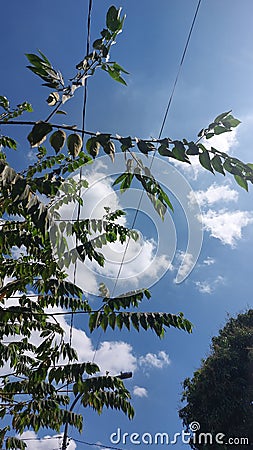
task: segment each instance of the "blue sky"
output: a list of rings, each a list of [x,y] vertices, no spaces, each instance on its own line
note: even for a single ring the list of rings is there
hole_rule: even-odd
[[[198,261],[189,277],[181,284],[175,284],[174,279],[186,248],[186,228],[185,219],[177,201],[173,218],[178,238],[177,249],[172,264],[174,269],[168,271],[152,288],[151,309],[176,313],[182,311],[194,324],[194,332],[191,336],[179,331],[169,329],[164,340],[158,340],[151,332],[113,333],[109,331],[101,336],[97,333],[91,339],[82,332],[86,325],[82,319],[75,319],[74,341],[84,357],[92,357],[98,338],[100,342],[97,357],[105,370],[108,365],[111,371],[134,369],[134,378],[126,383],[132,393],[136,414],[134,421],[130,422],[120,413],[106,411],[99,417],[91,411],[76,410],[84,413],[84,433],[80,436],[72,429],[73,438],[110,446],[110,434],[120,427],[124,433],[166,432],[172,435],[183,430],[177,412],[180,406],[181,384],[185,377],[191,377],[203,357],[207,356],[211,338],[224,325],[228,314],[234,315],[252,306],[252,258],[253,230],[252,185],[248,193],[240,189],[231,178],[212,175],[195,167],[191,170],[177,164],[177,168],[189,182],[199,201],[203,216],[204,240]],[[199,130],[221,112],[231,109],[243,123],[228,137],[224,135],[213,145],[238,157],[246,162],[253,162],[251,146],[253,117],[252,99],[253,59],[252,45],[253,39],[253,5],[251,0],[237,1],[203,0],[166,124],[163,136],[194,139]],[[117,45],[112,48],[112,57],[130,72],[127,87],[115,83],[104,73],[99,73],[89,81],[89,90],[86,129],[147,138],[158,135],[166,106],[172,88],[196,6],[196,0],[122,1],[115,6],[122,6],[127,16],[123,33],[119,35]],[[41,86],[39,79],[26,69],[24,53],[35,52],[39,48],[47,55],[55,67],[60,69],[66,78],[73,76],[75,64],[84,57],[87,2],[77,0],[73,3],[47,0],[39,5],[32,1],[20,2],[10,0],[2,5],[2,44],[0,50],[1,63],[0,72],[2,91],[14,104],[27,100],[34,105],[34,114],[26,119],[37,120],[48,115],[48,107],[45,101],[49,91]],[[12,161],[18,169],[31,161],[31,151],[25,138],[30,130],[16,129],[12,132],[20,143],[20,156]],[[104,23],[104,17],[111,2],[94,0],[92,19],[92,35],[95,40]],[[70,113],[64,121],[81,125],[82,93],[78,91],[76,100],[70,100],[65,109]],[[152,226],[147,222],[141,232],[150,240]],[[33,441],[31,448],[40,449],[49,448],[47,443]],[[131,450],[137,446],[120,442],[114,446]],[[70,449],[89,448],[84,444],[72,443]],[[174,447],[179,449],[189,447],[178,442]],[[113,199],[121,206],[124,198]],[[167,243],[164,227],[162,241]],[[150,245],[143,244],[147,252],[151,249]],[[149,306],[147,301],[142,307],[148,310]],[[143,226],[140,218],[136,225]],[[139,448],[148,447],[142,443]],[[68,333],[68,324],[64,323]]]

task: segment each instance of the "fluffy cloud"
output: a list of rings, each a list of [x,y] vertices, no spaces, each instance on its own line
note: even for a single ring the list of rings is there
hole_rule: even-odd
[[[214,183],[205,191],[201,190],[190,193],[190,203],[195,202],[196,198],[200,206],[212,205],[221,201],[223,202],[230,202],[232,201],[237,202],[238,198],[238,192],[232,189],[227,185],[218,185]]]
[[[146,389],[142,387],[136,386],[134,386],[133,394],[136,396],[141,397],[148,397],[148,393]]]
[[[236,247],[236,241],[242,238],[242,229],[253,222],[253,213],[248,211],[229,211],[224,209],[216,211],[210,209],[204,215],[203,213],[201,219],[205,229],[210,232],[211,236],[212,236],[218,239],[224,244],[230,245],[232,247]]]
[[[82,329],[77,328],[74,326],[72,330],[72,345],[76,350],[78,354],[78,358],[79,362],[92,361],[94,360],[100,368],[102,374],[109,370],[110,375],[115,375],[121,372],[128,371],[134,371],[137,367],[137,358],[134,356],[132,346],[126,342],[120,341],[101,341],[101,342],[97,349],[97,342],[93,345],[92,341]],[[57,319],[60,325],[63,329],[65,333],[64,338],[67,343],[70,339],[70,328],[71,328],[64,315],[56,315]],[[30,342],[34,345],[37,346],[42,342],[38,332],[33,332],[30,338]],[[64,313],[63,309],[59,307],[50,307],[46,309],[46,313]],[[7,363],[3,368],[0,368],[0,376],[4,375],[11,372]],[[18,304],[18,298],[11,298],[7,300],[6,305],[13,306]],[[22,338],[20,335],[16,335],[11,339],[18,341]],[[66,363],[66,361],[61,360],[60,363]],[[5,280],[5,285],[9,280]]]
[[[118,295],[128,290],[135,289],[141,285],[149,286],[158,281],[168,269],[171,269],[171,263],[170,259],[167,255],[166,248],[160,248],[159,243],[154,240],[140,235],[137,241],[130,239],[128,243],[121,244],[120,242],[111,243],[98,250],[105,256],[105,263],[102,268],[94,261],[86,259],[84,263],[78,260],[76,274],[76,282],[84,291],[99,296],[98,285],[102,282],[112,289],[117,277],[117,291],[113,293]],[[131,193],[131,190],[123,196],[113,190],[112,185],[112,176],[100,171],[107,168],[100,162],[96,170],[84,175],[89,184],[89,188],[82,191],[82,197],[84,206],[81,209],[81,218],[101,218],[105,213],[104,207],[109,207],[113,211],[117,209],[129,208],[136,209],[138,204],[136,201],[136,190]],[[73,219],[77,214],[75,202],[62,206],[59,211],[62,219]],[[125,226],[131,226],[131,224],[127,224],[127,218],[124,216],[119,218],[117,222]],[[69,279],[73,281],[74,266],[72,263],[68,270]],[[67,237],[70,250],[74,248],[76,244],[73,238]],[[121,266],[122,259],[125,263]]]
[[[83,330],[73,327],[72,334],[72,345],[76,350],[78,354],[79,362],[94,361],[100,368],[102,375],[107,371],[112,375],[116,375],[122,371],[134,371],[137,366],[137,359],[133,354],[133,350],[131,345],[122,341],[102,341],[96,350],[97,343],[93,344],[91,340]],[[69,342],[70,332],[70,326],[66,321],[64,316],[59,316],[58,319],[62,327],[65,331],[65,340]]]
[[[214,264],[215,263],[215,259],[210,257],[209,255],[203,262],[203,264],[209,266]]]
[[[138,359],[134,354],[132,346],[126,342],[120,341],[101,341],[98,346],[98,342],[93,343],[91,339],[87,335],[84,330],[75,327],[75,316],[74,319],[74,325],[72,331],[72,345],[77,351],[79,362],[94,361],[99,367],[103,375],[108,371],[110,375],[116,375],[122,372],[134,371],[141,367],[151,367],[160,369],[170,364],[169,356],[164,351],[160,351],[158,354],[148,353]],[[64,315],[57,315],[58,322],[65,332],[64,337],[65,341],[69,343],[70,337],[70,330],[71,328]],[[33,332],[31,336],[30,341],[33,345],[37,346],[42,342],[38,332]],[[48,307],[46,313],[64,313],[63,309],[59,307]],[[8,305],[17,305],[18,299],[8,299]],[[3,375],[9,372],[9,367],[6,366],[0,370],[0,374]],[[15,336],[12,340],[20,340],[22,336]],[[60,360],[60,365],[68,361]]]
[[[115,279],[118,274],[120,264],[124,255],[124,263],[121,270],[119,280],[124,291],[124,287],[131,285],[131,289],[136,288],[141,284],[145,284],[145,281],[149,282],[151,281],[156,282],[164,272],[169,268],[171,268],[171,263],[166,255],[156,255],[156,243],[151,239],[149,240],[141,238],[136,242],[130,239],[128,246],[117,243],[111,244],[104,248],[103,253],[106,260],[103,268],[99,267],[92,262],[87,262],[89,267],[104,277],[110,279]]]
[[[203,144],[209,149],[212,147],[219,149],[226,153],[231,153],[231,150],[238,145],[237,135],[238,131],[239,130],[235,128],[230,132],[224,133],[220,135],[216,135],[214,136],[210,139],[203,140]]]
[[[25,440],[27,446],[27,450],[54,450],[58,448],[60,448],[61,442],[62,444],[62,434],[60,435],[46,436],[40,439],[33,431],[25,431],[20,437],[19,435],[20,438]],[[75,442],[71,439],[70,438],[68,446],[68,450],[75,450],[77,446]]]
[[[199,292],[202,293],[211,294],[212,290],[212,289],[211,285],[207,282],[206,281],[200,282],[202,281],[196,281],[195,284]]]
[[[154,368],[161,369],[166,366],[170,364],[171,362],[168,355],[167,355],[165,351],[159,351],[159,353],[158,354],[152,353],[148,353],[144,356],[140,357],[139,362],[140,365],[145,367],[148,368]]]
[[[211,294],[220,284],[224,284],[224,276],[223,278],[220,274],[216,279],[211,282],[203,281],[196,281],[195,284],[196,287],[200,293],[207,294]]]

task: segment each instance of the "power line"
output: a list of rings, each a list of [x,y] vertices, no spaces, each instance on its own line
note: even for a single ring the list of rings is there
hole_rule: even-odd
[[[93,443],[81,440],[68,436],[67,435],[67,439],[68,439],[74,440],[72,441],[90,446],[92,446],[102,448],[106,448],[112,450],[123,450],[122,448],[106,445],[99,443]],[[36,438],[25,438],[21,437],[22,440],[26,442],[27,441],[38,441],[45,440],[43,441],[52,440],[58,440],[62,439],[62,436],[50,436],[45,439],[43,438],[40,439]],[[7,439],[6,437],[5,440]]]
[[[74,441],[75,442],[83,444],[90,446],[98,447],[103,448],[104,448],[112,450],[123,450],[123,449],[116,447],[105,445],[97,443],[89,443],[89,442],[76,439],[73,439]]]
[[[194,27],[197,17],[202,0],[199,0],[196,9],[191,25],[188,35],[187,39],[181,59],[172,90],[168,102],[165,112],[164,116],[160,130],[158,139],[160,139],[163,131],[171,105],[172,101],[178,81],[182,68],[185,58],[186,54],[189,44],[190,40]]]
[[[158,139],[160,139],[168,116],[169,111],[171,106],[179,76],[183,65],[190,40],[194,27],[200,6],[202,0],[199,0],[197,6],[191,25],[183,52],[178,69],[174,83],[168,102],[160,130],[159,134]],[[114,286],[112,296],[113,297],[123,266],[130,240],[129,237],[123,254],[123,255]],[[135,225],[140,208],[144,193],[144,189],[143,187],[141,194],[135,213],[132,223],[131,229],[133,229]],[[156,152],[155,150],[151,161],[150,168],[151,169],[154,159]]]
[[[89,0],[88,7],[87,26],[86,49],[86,54],[88,57],[90,46],[90,42],[91,20],[92,6],[93,0]],[[82,122],[82,129],[84,129],[85,125],[86,112],[87,108],[88,83],[88,77],[85,77],[84,84],[84,97],[83,101]],[[67,450],[67,444],[68,428],[69,424],[67,420],[64,429],[62,445],[61,450]],[[74,315],[72,309],[70,329],[70,335],[69,344],[71,348],[72,342],[73,329]],[[77,218],[77,222],[81,221],[80,220],[81,207],[81,203],[79,200],[78,204]],[[73,283],[76,284],[77,264],[77,260],[75,261],[74,272]],[[81,183],[83,171],[81,166],[79,174],[79,180]],[[79,193],[79,199],[81,198],[81,184],[80,182]],[[78,239],[76,235],[76,246],[77,248]],[[83,143],[84,134],[82,131],[82,141]],[[67,383],[67,392],[69,386]]]

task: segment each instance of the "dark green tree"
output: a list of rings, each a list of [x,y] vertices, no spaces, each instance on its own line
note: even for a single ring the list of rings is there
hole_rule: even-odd
[[[184,390],[182,400],[186,405],[179,411],[179,415],[188,431],[191,423],[196,422],[200,423],[200,430],[196,432],[195,443],[191,441],[191,448],[196,449],[217,449],[252,448],[253,442],[253,309],[246,313],[240,314],[235,318],[230,318],[225,327],[221,329],[218,336],[212,338],[211,353],[202,363],[201,367],[195,372],[192,379],[187,378],[184,382]],[[204,435],[201,439],[200,433],[211,433],[213,437],[213,443],[204,445]],[[224,433],[223,445],[215,443],[215,436],[219,433]],[[240,437],[248,439],[248,445],[243,441],[239,441]],[[231,440],[229,445],[229,437]]]

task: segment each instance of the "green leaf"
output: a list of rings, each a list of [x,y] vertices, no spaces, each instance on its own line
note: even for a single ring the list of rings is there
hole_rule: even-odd
[[[127,84],[125,80],[120,76],[119,72],[112,67],[111,68],[108,64],[107,66],[107,71],[108,73],[111,77],[112,78],[116,81],[119,82],[124,85],[127,86]]]
[[[102,331],[106,331],[108,324],[108,316],[104,314],[102,317],[102,319],[100,323],[100,327],[104,330]]]
[[[184,146],[182,142],[180,141],[174,141],[175,146],[173,147],[172,152],[175,158],[180,161],[190,163],[190,162],[186,154],[186,151]]]
[[[124,172],[126,173],[123,173],[118,177],[116,179],[113,183],[112,186],[114,186],[120,183],[126,178],[127,178],[128,172]]]
[[[112,35],[109,31],[108,29],[103,29],[100,34],[101,34],[102,38],[106,39],[108,41],[111,39]]]
[[[242,177],[238,175],[234,175],[235,180],[238,184],[239,186],[243,188],[247,191],[248,191],[248,184],[246,180]]]
[[[205,138],[207,139],[211,139],[215,134],[213,132],[209,132],[205,134]]]
[[[148,152],[156,150],[154,144],[150,142],[146,142],[142,140],[138,139],[137,144],[138,149],[143,153],[147,155],[148,153]]]
[[[139,332],[139,318],[138,313],[132,313],[131,316],[131,321],[134,328]]]
[[[216,171],[224,175],[225,175],[225,172],[224,172],[221,158],[217,155],[215,155],[211,160],[211,164],[215,171]]]
[[[81,136],[77,133],[73,133],[69,135],[67,139],[67,145],[69,153],[73,158],[77,158],[82,148],[83,144],[83,142]]]
[[[8,99],[4,96],[0,96],[0,107],[1,107],[7,111],[9,110],[10,106]]]
[[[87,152],[94,158],[98,156],[100,147],[100,143],[98,139],[96,137],[92,137],[87,140],[86,145]]]
[[[63,115],[67,115],[67,112],[63,110],[58,110],[57,109],[56,114]]]
[[[227,115],[231,113],[232,110],[227,111],[229,112],[225,112],[218,115],[214,120],[214,122],[218,123],[224,119]]]
[[[229,158],[227,158],[224,163],[223,166],[224,169],[228,172],[234,175],[238,175],[241,176],[241,171],[237,166],[236,164],[233,164],[231,159]]]
[[[213,170],[210,160],[210,157],[208,152],[206,149],[202,151],[203,152],[199,154],[199,161],[202,166],[206,169],[213,173],[214,173]]]
[[[214,127],[214,133],[215,135],[219,135],[221,134],[229,131],[228,129],[222,126],[218,125]]]
[[[129,74],[129,72],[128,72],[121,66],[117,63],[115,62],[113,65],[114,70],[117,70],[118,72],[122,72],[126,74]]]
[[[149,326],[147,320],[147,313],[140,313],[139,318],[140,324],[142,327],[143,328],[146,330],[147,330]]]
[[[186,150],[187,155],[198,155],[199,153],[199,148],[193,141],[188,143],[187,142],[188,147],[187,152]]]
[[[160,188],[160,193],[159,197],[162,197],[162,199],[173,212],[174,210],[174,209],[166,193],[164,193],[166,192],[161,189],[163,188]]]
[[[110,31],[115,32],[119,30],[121,25],[120,15],[121,9],[122,8],[117,9],[115,6],[111,6],[108,11],[106,17],[106,25]]]
[[[128,172],[127,175],[122,182],[120,186],[120,191],[123,192],[130,187],[132,181],[134,176],[134,174]]]
[[[12,148],[10,149],[16,150],[17,148],[17,142],[13,139],[9,137],[5,136],[0,136],[0,146],[5,147]]]
[[[119,140],[121,144],[121,149],[123,152],[134,146],[132,142],[132,138],[129,136],[127,137],[123,137],[119,139]]]
[[[234,128],[238,126],[241,122],[241,121],[235,118],[231,115],[230,115],[225,118],[225,119],[221,121],[223,125],[227,128],[231,128],[230,127]]]
[[[102,48],[103,44],[103,40],[100,38],[101,39],[96,39],[93,43],[93,48],[98,50]]]
[[[163,144],[158,147],[158,153],[162,156],[175,157],[172,152],[173,151],[170,151],[168,147],[166,146],[168,145]]]
[[[115,146],[113,142],[112,141],[108,141],[103,145],[103,149],[105,153],[109,155],[112,161],[113,162],[114,162],[115,148]]]
[[[63,148],[66,138],[66,133],[62,130],[57,130],[51,135],[49,141],[51,145],[54,149],[56,153],[56,154]]]
[[[50,67],[52,67],[52,66],[50,62],[46,56],[38,49],[39,54],[41,55],[45,63]]]
[[[43,60],[35,54],[25,54],[25,55],[31,64],[38,68],[40,68],[45,67],[45,61]],[[46,66],[49,66],[50,68],[50,64],[46,63]]]
[[[116,315],[113,311],[109,316],[108,318],[109,324],[109,325],[113,330],[115,329],[116,321]]]
[[[32,148],[37,147],[42,144],[45,140],[48,133],[49,134],[52,130],[53,129],[50,123],[39,121],[41,122],[37,122],[33,127],[32,130],[27,137],[27,138],[30,143]]]

